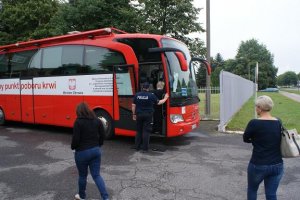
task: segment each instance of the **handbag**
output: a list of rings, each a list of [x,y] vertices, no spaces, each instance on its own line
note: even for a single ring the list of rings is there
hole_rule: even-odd
[[[281,153],[283,158],[291,158],[300,156],[300,137],[296,129],[287,130],[282,124],[280,121],[281,125]]]

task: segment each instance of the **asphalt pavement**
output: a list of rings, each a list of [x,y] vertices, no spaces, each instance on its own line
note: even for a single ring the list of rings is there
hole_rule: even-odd
[[[280,91],[281,94],[295,101],[300,102],[300,95],[297,94],[284,91]]]
[[[135,139],[126,137],[118,137],[113,140],[106,141],[102,149],[103,153],[101,169],[101,173],[106,183],[111,199],[130,200],[180,200],[241,200],[246,199],[246,169],[251,153],[252,145],[243,143],[241,135],[216,133],[217,122],[211,121],[201,122],[200,128],[184,136],[166,140],[161,138],[151,138],[151,148],[158,150],[145,153],[137,152],[130,148]],[[11,124],[4,126],[0,126],[0,200],[72,200],[77,192],[77,172],[73,157],[73,153],[70,148],[71,134],[73,130],[55,127],[26,125],[22,124]],[[299,185],[300,181],[300,158],[285,159],[285,173],[278,191],[278,199],[285,200],[298,200],[300,195]],[[89,175],[87,190],[87,199],[93,200],[101,198],[91,178]],[[264,199],[264,188],[261,184],[258,199]]]

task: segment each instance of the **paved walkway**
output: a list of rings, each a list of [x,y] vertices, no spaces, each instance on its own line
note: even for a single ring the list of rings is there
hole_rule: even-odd
[[[247,167],[252,151],[252,145],[244,143],[241,135],[216,133],[217,122],[213,121],[202,121],[199,128],[186,135],[165,140],[156,137],[151,138],[150,145],[160,150],[143,154],[130,149],[134,142],[134,138],[124,137],[118,137],[113,140],[105,141],[102,148],[101,173],[105,181],[111,200],[246,200],[247,186]],[[74,160],[74,156],[70,148],[72,129],[66,129],[58,127],[40,126],[35,126],[24,124],[13,124],[0,127],[0,200],[72,200],[77,190],[77,171]],[[285,172],[277,192],[279,200],[299,200],[300,192],[299,188],[300,178],[300,159],[285,159]],[[99,193],[89,174],[87,192],[87,199],[92,200],[99,199]],[[258,199],[264,199],[264,186],[262,183],[258,192]]]
[[[284,91],[280,91],[281,94],[285,96],[298,102],[300,102],[300,95],[293,93],[286,92]]]

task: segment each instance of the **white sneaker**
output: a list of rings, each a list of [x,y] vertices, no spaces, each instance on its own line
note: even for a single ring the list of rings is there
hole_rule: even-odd
[[[76,194],[75,196],[75,200],[83,200],[85,199],[81,199],[79,195],[80,194]]]

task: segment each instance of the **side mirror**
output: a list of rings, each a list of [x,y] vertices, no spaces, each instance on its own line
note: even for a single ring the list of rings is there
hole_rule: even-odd
[[[149,53],[153,53],[160,52],[158,53],[170,52],[174,52],[176,56],[179,61],[181,68],[182,71],[187,71],[188,69],[188,65],[186,59],[186,57],[183,51],[179,50],[181,49],[173,48],[166,47],[164,48],[149,48]]]
[[[211,66],[209,62],[203,59],[195,57],[193,57],[190,62],[189,66],[191,67],[191,65],[193,61],[197,61],[203,63],[205,65],[207,72],[208,75],[211,75]]]
[[[181,68],[182,71],[187,71],[188,69],[188,67],[186,59],[183,53],[181,52],[175,52],[175,54],[179,61]]]

